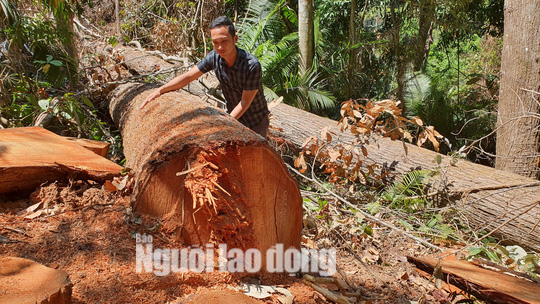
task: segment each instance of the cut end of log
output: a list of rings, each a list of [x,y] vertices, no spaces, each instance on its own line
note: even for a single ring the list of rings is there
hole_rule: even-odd
[[[49,304],[67,304],[71,303],[72,284],[69,279],[65,271],[53,269],[30,260],[14,257],[0,257],[0,290],[3,292],[0,298],[0,304],[10,304],[14,303],[25,304],[32,304],[36,303]]]
[[[168,160],[149,173],[146,180],[136,194],[137,198],[135,205],[137,211],[156,216],[163,216],[177,225],[179,238],[187,244],[202,246],[207,243],[219,244],[224,243],[230,247],[245,249],[255,247],[265,251],[278,243],[284,244],[284,248],[299,247],[302,218],[301,198],[295,180],[289,175],[278,156],[266,145],[253,146],[230,146],[210,151],[199,151],[194,154],[181,153],[170,156]]]

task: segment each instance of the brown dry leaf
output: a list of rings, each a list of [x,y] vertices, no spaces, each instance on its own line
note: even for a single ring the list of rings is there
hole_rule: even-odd
[[[412,142],[413,140],[412,135],[406,130],[401,129],[401,130],[403,133],[403,139],[406,139],[410,141],[408,142]]]
[[[328,156],[330,157],[330,161],[333,162],[334,162],[338,159],[341,154],[341,153],[333,149],[328,151]]]
[[[423,130],[419,135],[417,143],[417,146],[421,147],[427,140],[428,136],[428,134],[427,130]]]
[[[436,137],[437,135],[440,136],[440,134],[436,131],[435,131],[433,126],[429,126],[426,130],[428,131],[427,134],[429,139],[432,143],[434,147],[437,152],[439,151],[439,143]]]
[[[41,209],[37,211],[30,214],[24,217],[27,219],[33,219],[38,217],[42,215],[45,211],[46,210]]]
[[[43,202],[41,201],[37,203],[30,206],[23,211],[26,213],[30,213],[34,212],[42,206]]]
[[[417,116],[416,116],[412,118],[411,121],[420,126],[423,126],[423,121]]]
[[[315,140],[317,143],[317,139],[313,136],[312,136],[308,138],[307,138],[304,143],[303,143],[301,147],[304,148],[312,141]]]
[[[368,153],[366,148],[364,147],[366,146],[361,146],[362,153],[366,158],[368,155]]]
[[[111,181],[107,180],[106,182],[105,180],[104,189],[108,192],[115,192],[119,190]]]
[[[298,170],[302,173],[304,173],[307,169],[307,165],[305,161],[303,152],[300,152],[299,156],[297,158],[294,162],[295,167],[300,168],[301,166],[301,170]]]
[[[329,127],[325,127],[321,132],[321,140],[327,140],[325,141],[330,142],[332,139],[332,137],[329,131]]]

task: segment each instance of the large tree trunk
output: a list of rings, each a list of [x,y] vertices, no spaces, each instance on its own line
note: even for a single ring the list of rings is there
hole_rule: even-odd
[[[302,224],[302,211],[301,198],[296,182],[288,172],[281,159],[262,137],[249,130],[225,113],[204,103],[197,97],[184,92],[168,93],[154,100],[142,110],[138,110],[139,105],[151,91],[147,85],[125,84],[116,89],[111,96],[110,113],[114,120],[121,127],[127,166],[135,171],[133,198],[134,210],[165,218],[164,226],[187,244],[196,245],[226,243],[231,247],[246,249],[254,247],[264,251],[281,242],[286,247],[299,247]]]
[[[314,57],[314,28],[313,24],[314,12],[314,5],[313,0],[300,0],[298,3],[298,14],[299,26],[298,30],[299,38],[299,44],[301,61],[300,68],[301,74],[304,74],[307,70],[311,69]]]
[[[540,182],[536,180],[473,163],[465,160],[456,160],[453,164],[451,157],[440,155],[444,158],[441,166],[448,188],[448,193],[452,201],[456,201],[456,207],[464,211],[471,224],[475,227],[484,227],[488,231],[494,230],[494,235],[503,240],[524,245],[540,252]],[[317,136],[325,128],[334,133],[332,141],[354,143],[354,137],[349,131],[342,133],[338,127],[337,122],[284,104],[279,104],[271,110],[272,114],[271,129],[274,134],[287,139],[290,147],[299,149],[304,143],[308,137]],[[434,161],[438,153],[406,143],[408,153],[404,149],[404,144],[400,141],[392,141],[387,138],[382,138],[376,143],[372,142],[367,148],[369,160],[387,168],[393,168],[395,174],[399,176],[415,169],[426,169],[442,171]],[[434,180],[436,188],[440,186],[440,179]]]
[[[540,92],[540,45],[539,41],[540,33],[540,1],[506,0],[505,5],[504,40],[501,63],[500,95],[499,100],[497,129],[496,168],[526,176],[540,179]]]

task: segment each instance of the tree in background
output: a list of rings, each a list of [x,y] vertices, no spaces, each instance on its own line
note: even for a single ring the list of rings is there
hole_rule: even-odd
[[[298,34],[299,38],[300,60],[300,67],[299,69],[301,74],[304,74],[313,67],[314,51],[314,5],[313,0],[298,0]]]
[[[539,179],[540,175],[540,44],[540,1],[506,0],[504,16],[505,17],[503,51],[502,55],[500,96],[498,109],[497,150],[496,168]]]

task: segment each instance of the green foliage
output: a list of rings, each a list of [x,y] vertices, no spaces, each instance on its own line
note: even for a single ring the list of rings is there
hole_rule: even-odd
[[[405,92],[404,96],[408,115],[418,116],[426,123],[434,126],[436,130],[449,139],[453,147],[461,147],[468,144],[477,139],[485,137],[479,144],[482,150],[493,153],[495,148],[494,135],[486,137],[495,127],[496,120],[495,109],[498,99],[498,73],[500,62],[501,39],[491,37],[481,38],[473,35],[474,39],[450,47],[436,42],[432,48],[428,65],[425,73],[408,74],[405,84]],[[482,155],[478,153],[469,153],[469,158],[477,162]]]
[[[239,46],[254,54],[259,60],[263,69],[263,83],[265,87],[265,94],[268,99],[274,99],[278,96],[284,96],[285,102],[310,111],[319,112],[324,109],[331,108],[335,106],[335,98],[326,89],[326,83],[316,69],[317,60],[314,60],[314,69],[302,75],[299,74],[298,67],[299,54],[298,47],[298,34],[295,32],[287,34],[288,30],[285,24],[292,23],[297,23],[297,17],[295,12],[285,5],[285,1],[281,0],[276,2],[259,0],[251,2],[248,17],[238,24]]]
[[[19,20],[19,13],[15,5],[12,1],[6,0],[0,0],[0,25],[1,27],[12,26],[16,24]]]
[[[477,258],[482,258],[508,268],[519,271],[524,272],[531,277],[537,280],[540,279],[539,271],[540,273],[540,255],[533,253],[528,253],[522,248],[516,245],[508,246],[504,246],[497,243],[487,241],[476,247],[469,247],[469,251],[470,253],[468,259]]]
[[[426,188],[429,177],[433,176],[436,172],[429,170],[415,170],[408,173],[400,180],[387,188],[385,192],[381,196],[383,200],[390,202],[391,206],[395,208],[398,207],[409,212],[413,212],[417,210],[428,206],[428,202],[425,196]]]

